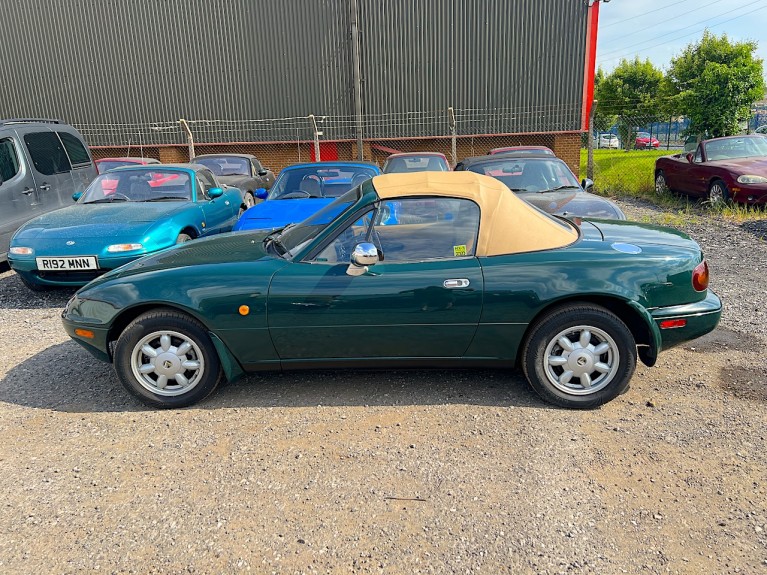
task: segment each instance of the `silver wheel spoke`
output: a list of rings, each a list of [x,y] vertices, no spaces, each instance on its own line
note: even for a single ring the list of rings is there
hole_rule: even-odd
[[[560,356],[549,356],[548,361],[549,365],[554,366],[561,366],[567,363],[567,358]]]
[[[590,344],[591,336],[591,332],[588,330],[583,330],[581,333],[579,340],[579,343],[581,347],[585,348]]]
[[[181,363],[182,367],[186,370],[198,370],[200,367],[200,362],[196,360],[186,360]]]
[[[565,385],[569,383],[572,378],[574,374],[573,371],[564,371],[559,378],[559,382],[560,384]]]
[[[582,386],[587,389],[591,387],[592,383],[591,377],[588,373],[584,373],[580,375],[580,381]]]
[[[187,387],[189,385],[189,381],[183,374],[179,373],[178,372],[175,376],[175,380],[179,385],[183,387]]]
[[[144,344],[141,348],[142,353],[146,355],[147,357],[154,358],[158,356],[157,351],[148,344]]]
[[[607,373],[610,371],[611,367],[605,363],[599,362],[594,365],[595,372],[596,371],[597,371],[601,373]]]
[[[563,349],[564,350],[569,352],[573,351],[574,347],[572,343],[567,337],[563,336],[563,337],[559,338],[558,342],[557,342]]]
[[[156,381],[156,386],[160,389],[164,389],[167,385],[168,380],[167,376],[163,375],[159,375]]]
[[[165,334],[163,334],[160,338],[160,345],[163,352],[167,352],[170,348],[171,344],[171,339],[169,335]]]
[[[155,371],[155,367],[154,365],[150,363],[151,364],[145,364],[140,366],[138,371],[142,374],[146,374],[151,373]]]
[[[187,353],[192,347],[191,343],[188,342],[188,341],[184,341],[177,349],[176,354],[180,357],[186,355]]]
[[[601,343],[594,348],[593,353],[598,356],[603,354],[609,350],[610,348],[609,344],[605,343]]]

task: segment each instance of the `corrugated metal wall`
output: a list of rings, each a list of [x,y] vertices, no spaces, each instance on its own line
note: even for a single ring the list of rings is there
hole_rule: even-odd
[[[311,113],[327,116],[323,139],[355,137],[350,12],[350,0],[1,0],[4,54],[0,90],[0,117],[59,117],[77,125],[112,127],[90,135],[91,144],[114,144],[134,126],[150,126],[152,143],[178,142],[178,131],[167,129],[181,117],[196,121],[198,127],[212,120],[207,140],[230,141],[293,140],[307,131],[304,117]],[[459,110],[462,133],[576,130],[580,127],[587,0],[358,0],[365,137],[388,137],[445,135],[445,110],[449,105]],[[287,119],[277,122],[252,122],[274,118]]]

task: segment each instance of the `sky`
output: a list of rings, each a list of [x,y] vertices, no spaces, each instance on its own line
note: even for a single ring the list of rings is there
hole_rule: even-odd
[[[600,9],[596,64],[607,73],[613,70],[622,58],[631,59],[638,55],[642,60],[648,59],[657,67],[665,71],[673,57],[679,55],[687,45],[700,39],[706,27],[718,36],[725,32],[731,41],[755,40],[759,44],[756,55],[765,61],[767,79],[767,0],[611,0],[607,3],[603,0]]]

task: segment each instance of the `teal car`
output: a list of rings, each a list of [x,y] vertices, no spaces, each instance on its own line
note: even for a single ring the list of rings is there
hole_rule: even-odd
[[[19,229],[11,239],[8,260],[24,284],[33,290],[39,291],[54,287],[81,286],[110,270],[117,268],[142,256],[163,250],[177,243],[230,231],[245,207],[240,189],[220,185],[208,168],[194,164],[158,165],[124,167],[111,170],[97,177],[85,191],[74,195],[75,204],[32,219]]]
[[[590,408],[606,403],[627,389],[638,359],[652,366],[661,351],[714,330],[721,316],[721,301],[708,287],[708,268],[698,244],[681,232],[669,228],[615,220],[570,220],[548,215],[518,198],[500,180],[470,172],[420,172],[377,176],[341,196],[303,222],[274,231],[239,232],[177,246],[105,274],[75,293],[61,316],[67,333],[96,357],[112,363],[124,387],[148,406],[185,407],[206,398],[222,382],[249,372],[326,367],[368,368],[496,366],[506,368],[521,367],[533,389],[549,402],[563,407]]]

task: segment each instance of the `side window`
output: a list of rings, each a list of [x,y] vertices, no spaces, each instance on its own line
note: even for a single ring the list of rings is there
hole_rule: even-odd
[[[311,260],[318,263],[328,263],[332,264],[341,263],[349,263],[351,255],[355,245],[362,242],[369,241],[368,236],[368,232],[370,227],[372,211],[363,216],[340,232],[318,255]]]
[[[72,166],[80,166],[89,165],[91,161],[90,157],[82,142],[75,136],[66,132],[57,132],[68,155]]]
[[[207,198],[209,190],[217,186],[211,172],[207,170],[201,170],[197,172],[197,179],[202,188],[203,197]]]
[[[37,132],[24,135],[24,140],[31,157],[33,163],[37,171],[45,175],[51,175],[59,173],[65,173],[71,171],[71,166],[68,158],[59,138],[53,132],[48,131],[44,132]]]
[[[14,177],[19,171],[19,162],[15,147],[12,139],[8,138],[0,139],[0,181],[5,181]]]
[[[382,203],[376,216],[372,237],[383,253],[385,262],[412,262],[437,259],[447,259],[473,256],[475,252],[479,228],[479,220],[480,214],[478,206],[470,200],[446,198],[430,198],[426,197],[400,200],[390,200]]]
[[[260,164],[259,160],[253,158],[252,163],[252,175],[257,176],[259,171],[263,169],[261,164]]]
[[[702,146],[698,146],[693,160],[695,163],[699,163],[703,161],[702,152]]]

